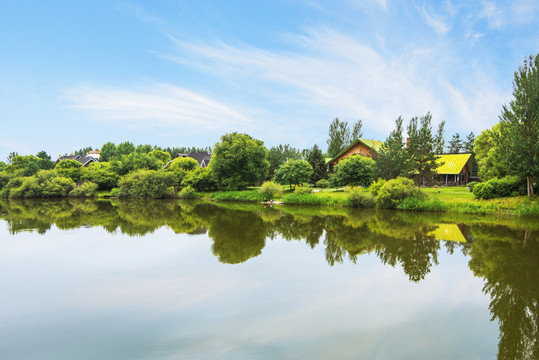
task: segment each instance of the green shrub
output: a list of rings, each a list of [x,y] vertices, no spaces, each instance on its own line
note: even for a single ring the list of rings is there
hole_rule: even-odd
[[[177,182],[172,172],[148,170],[138,170],[124,176],[120,179],[118,196],[122,198],[162,198],[173,197],[175,194],[174,184]]]
[[[377,180],[370,185],[368,189],[370,193],[371,193],[375,196],[379,194],[378,193],[381,187],[387,182],[385,179],[379,178]]]
[[[355,186],[368,186],[374,181],[375,162],[371,158],[359,155],[355,155],[341,161],[337,166],[335,175],[337,184],[340,186],[350,185]]]
[[[199,196],[191,186],[187,186],[181,190],[178,195],[179,198],[184,199],[195,199],[199,197]]]
[[[328,188],[330,184],[328,179],[322,179],[316,182],[316,187],[321,188]]]
[[[472,192],[476,198],[485,199],[522,195],[526,194],[526,181],[517,177],[508,176],[501,179],[492,179],[485,182],[474,185]]]
[[[348,199],[350,206],[362,208],[373,208],[375,204],[374,197],[371,193],[367,193],[361,188],[357,187],[353,187],[349,192]]]
[[[60,177],[54,170],[41,170],[36,175],[27,177],[17,177],[10,180],[0,192],[0,197],[21,198],[61,197],[65,197],[75,187],[75,183],[70,178]]]
[[[294,191],[297,194],[311,194],[313,190],[311,185],[309,184],[303,183],[302,186],[296,187]]]
[[[213,195],[213,199],[217,201],[233,201],[254,202],[259,202],[263,201],[264,196],[257,191],[224,191],[222,192],[218,192]]]
[[[77,186],[74,189],[69,192],[69,196],[74,197],[93,197],[95,193],[98,188],[98,184],[91,182],[87,181]]]
[[[282,189],[281,185],[278,184],[272,181],[267,181],[262,184],[262,185],[258,191],[258,192],[266,198],[272,199],[272,198],[276,197],[280,193]]]
[[[473,192],[473,189],[475,185],[479,184],[479,182],[473,181],[471,182],[470,182],[466,185],[470,192]]]
[[[442,212],[447,210],[447,205],[446,205],[438,199],[431,200],[429,199],[422,199],[415,197],[407,197],[398,204],[396,208],[400,210],[413,211],[421,211],[438,212]]]
[[[78,183],[83,175],[86,169],[82,165],[81,163],[75,160],[71,159],[63,159],[56,164],[54,168],[58,175],[62,177],[70,178],[76,183]]]
[[[399,203],[406,198],[411,197],[422,197],[420,190],[415,186],[414,182],[410,179],[400,177],[387,181],[379,190],[378,194],[375,199],[376,205],[382,208],[396,208]]]
[[[539,216],[539,204],[535,205],[522,205],[518,206],[515,210],[515,214],[521,216]]]
[[[338,178],[337,180],[336,174],[332,173],[334,174],[329,174],[328,179],[329,183],[329,187],[334,188],[336,188],[340,186],[338,183]]]
[[[212,172],[207,168],[200,168],[186,173],[181,183],[182,186],[188,186],[192,187],[195,191],[210,191],[217,190],[217,183],[214,178]],[[173,172],[177,175],[180,170]]]
[[[120,176],[108,162],[102,163],[95,163],[91,164],[89,168],[84,173],[82,177],[82,181],[89,181],[98,184],[98,190],[109,190],[113,188],[118,186]]]
[[[118,197],[119,193],[120,193],[120,189],[118,188],[114,188],[110,190],[109,196],[114,197]]]

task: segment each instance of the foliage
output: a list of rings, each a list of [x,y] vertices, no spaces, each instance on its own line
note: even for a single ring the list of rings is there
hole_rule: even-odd
[[[325,159],[322,152],[319,147],[315,144],[312,149],[306,150],[306,159],[313,169],[313,172],[310,180],[313,185],[319,180],[327,178],[327,167]]]
[[[479,184],[479,182],[473,181],[466,184],[466,185],[470,192],[473,192],[473,189],[475,185]]]
[[[313,170],[311,166],[307,161],[303,160],[290,160],[282,165],[275,173],[274,180],[279,183],[284,184],[289,184],[291,190],[293,185],[298,185],[301,183],[307,182],[310,180]]]
[[[268,153],[269,167],[269,172],[268,176],[271,178],[273,177],[276,170],[284,163],[289,160],[296,160],[301,159],[301,153],[299,149],[290,146],[287,144],[283,146],[284,145],[275,146],[270,148]]]
[[[496,143],[495,138],[500,137],[500,124],[498,123],[491,128],[485,130],[475,139],[473,148],[478,168],[478,174],[482,180],[489,180],[495,178],[501,178],[507,175],[507,172],[502,160],[503,156],[501,148]]]
[[[49,170],[41,170],[35,175],[27,177],[17,177],[13,178],[4,186],[0,192],[0,197],[21,198],[60,197],[65,197],[76,186],[72,179],[59,176],[55,171]]]
[[[158,170],[162,168],[158,159],[154,157],[149,154],[132,152],[132,153],[125,155],[121,156],[121,164],[119,170],[119,175],[125,175],[129,173],[134,171],[143,169],[148,170]]]
[[[379,178],[377,180],[370,185],[368,189],[370,193],[374,195],[374,196],[378,195],[380,188],[387,182],[385,179]]]
[[[421,197],[421,193],[412,180],[401,177],[387,181],[379,190],[375,200],[378,207],[385,208],[396,208],[400,202],[409,197]]]
[[[448,206],[438,199],[431,200],[429,199],[422,199],[415,197],[407,197],[399,203],[396,207],[398,210],[413,211],[441,212],[446,211]]]
[[[328,180],[326,179],[321,179],[317,181],[315,185],[319,188],[328,188],[330,184]]]
[[[434,152],[437,154],[443,154],[444,152],[445,144],[444,131],[445,125],[445,121],[441,121],[439,125],[437,133],[434,139]]]
[[[226,134],[221,137],[221,141],[215,145],[214,154],[210,165],[219,186],[227,187],[230,189],[243,189],[258,182],[266,177],[269,166],[268,157],[268,152],[262,141],[254,139],[246,134],[239,134],[235,133]]]
[[[98,184],[98,190],[109,190],[113,188],[118,186],[119,179],[120,177],[118,173],[113,170],[111,163],[107,162],[102,162],[98,163],[92,163],[88,169],[84,173],[82,177],[82,181],[89,181]]]
[[[263,183],[258,191],[258,192],[266,198],[272,199],[273,198],[277,196],[282,190],[281,186],[278,184],[272,181],[267,181]]]
[[[146,170],[137,170],[126,175],[120,179],[118,196],[122,198],[165,198],[174,196],[174,184],[176,184],[176,180],[173,174],[169,172]]]
[[[339,162],[339,163],[336,167],[336,181],[339,186],[349,185],[358,186],[369,186],[374,179],[375,162],[371,158],[358,155],[354,155]]]
[[[418,126],[418,118],[416,117],[412,118],[407,129],[409,138],[409,141],[407,151],[411,170],[417,174],[419,183],[425,185],[431,182],[436,173],[437,166],[436,161],[437,157],[434,153],[434,139],[432,133],[432,128],[431,124],[432,116],[429,111],[429,113],[419,119],[419,129]]]
[[[90,197],[94,196],[95,192],[98,188],[98,184],[88,181],[86,181],[81,184],[77,185],[73,190],[69,192],[69,196],[74,197]]]
[[[72,179],[76,184],[82,179],[84,169],[81,163],[75,160],[69,159],[63,159],[57,163],[54,169],[58,175],[64,177]]]
[[[100,161],[103,162],[108,162],[118,157],[117,153],[116,146],[113,142],[108,142],[102,146],[100,152]]]
[[[379,150],[376,157],[376,176],[386,179],[392,179],[401,176],[405,176],[409,173],[408,168],[407,153],[403,139],[402,133],[403,129],[402,125],[403,121],[402,117],[396,118],[396,129],[392,131]]]
[[[363,188],[357,187],[353,187],[348,194],[348,198],[350,205],[354,207],[365,208],[373,208],[375,204],[374,196],[368,192],[364,192]]]
[[[299,186],[295,188],[294,192],[298,194],[309,194],[313,192],[312,186],[311,185],[307,183],[303,183],[302,186]]]
[[[327,155],[332,158],[336,156],[349,145],[352,140],[350,132],[347,121],[341,121],[337,118],[335,118],[330,125],[329,130],[329,137],[327,141],[328,146]]]
[[[362,138],[363,135],[362,130],[362,126],[363,124],[361,119],[357,119],[359,120],[353,125],[351,137],[350,142],[355,140],[358,139]]]
[[[504,197],[522,195],[526,194],[526,185],[522,178],[508,176],[501,179],[492,179],[482,183],[475,184],[472,191],[476,198],[485,199],[490,199],[500,197]]]
[[[514,74],[513,89],[513,98],[508,105],[504,105],[500,119],[500,137],[495,138],[498,147],[502,148],[503,163],[510,175],[515,175],[526,179],[528,197],[534,194],[533,181],[539,177],[539,54],[527,58]]]
[[[161,168],[171,160],[171,157],[169,153],[161,150],[155,149],[157,150],[152,150],[148,152],[147,151],[148,155],[157,159]],[[144,148],[139,151],[137,149],[137,153],[145,153],[145,150],[148,150]]]
[[[195,199],[199,197],[197,193],[195,191],[191,186],[186,186],[179,192],[178,197],[182,199]]]
[[[459,133],[455,133],[457,134],[454,134],[450,142],[449,143],[448,153],[451,154],[459,154],[463,152],[464,148],[464,142],[461,138]]]
[[[136,149],[134,145],[131,142],[128,141],[121,143],[116,146],[116,156],[121,157],[129,155],[133,153],[135,153]]]
[[[322,205],[325,203],[323,198],[320,197],[315,194],[300,194],[295,192],[284,196],[282,200],[284,204],[318,205]]]
[[[215,193],[212,198],[217,201],[231,201],[254,202],[259,202],[263,201],[264,196],[257,191],[248,190],[250,191],[226,191]]]
[[[190,157],[176,157],[165,170],[172,171],[182,170],[187,171],[192,171],[198,168],[199,168],[199,166],[198,162],[194,159]]]
[[[184,186],[189,186],[193,188],[197,191],[210,191],[217,190],[217,184],[210,169],[206,168],[197,168],[196,170],[187,172],[181,183],[183,187]]]

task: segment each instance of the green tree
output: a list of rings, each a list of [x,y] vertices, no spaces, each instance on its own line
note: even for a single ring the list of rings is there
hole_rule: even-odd
[[[108,142],[102,146],[100,152],[100,161],[103,162],[107,162],[117,158],[118,156],[115,143],[110,142]]]
[[[400,116],[396,120],[396,129],[392,131],[379,150],[376,157],[376,176],[385,179],[393,179],[399,176],[408,176],[408,169],[407,154],[403,139],[403,120]]]
[[[375,162],[371,158],[358,155],[354,155],[343,160],[337,165],[335,175],[337,184],[340,186],[350,185],[355,186],[361,186],[368,187],[374,180]]]
[[[502,149],[496,144],[495,137],[500,137],[500,124],[498,123],[491,128],[483,131],[474,141],[474,152],[478,167],[478,174],[482,180],[488,180],[496,178],[502,178],[508,175],[502,159],[503,158]]]
[[[315,144],[312,149],[308,149],[306,155],[306,159],[313,169],[313,173],[310,180],[312,184],[314,184],[321,179],[327,179],[327,167],[325,159],[322,152],[320,148]]]
[[[264,147],[264,143],[246,134],[239,134],[235,132],[226,134],[221,137],[221,142],[215,144],[214,153],[210,166],[219,185],[233,189],[243,189],[248,186],[253,185],[266,177],[269,166],[268,157],[268,150]]]
[[[83,175],[84,169],[81,163],[75,160],[69,159],[63,159],[57,163],[54,169],[59,176],[69,178],[73,180],[76,183],[80,182],[81,178]]]
[[[120,156],[129,155],[135,152],[136,151],[135,147],[131,142],[127,141],[126,142],[120,143],[116,148],[117,156]]]
[[[471,154],[472,164],[472,166],[471,175],[476,176],[477,176],[478,172],[478,166],[476,158],[476,154],[474,150],[475,142],[476,138],[474,132],[470,132],[467,136],[463,146],[465,153],[467,153]]]
[[[358,120],[353,126],[351,138],[350,140],[352,141],[362,138],[363,135],[362,130],[362,121],[363,120],[359,119]]]
[[[445,144],[444,131],[445,125],[445,121],[441,121],[439,125],[437,133],[434,139],[434,150],[436,154],[443,154],[444,152]]]
[[[82,181],[89,181],[97,184],[99,190],[110,190],[113,188],[118,186],[119,174],[115,172],[111,163],[112,162],[102,162],[98,163],[92,163],[85,173],[83,174]]]
[[[461,138],[459,133],[455,133],[457,134],[454,134],[450,142],[449,143],[448,153],[451,154],[459,154],[463,151],[464,147],[464,142]]]
[[[143,169],[152,170],[158,170],[162,168],[158,159],[148,154],[133,152],[127,155],[123,155],[121,158],[121,166],[119,172],[120,175],[124,175],[132,171]]]
[[[419,128],[418,125],[418,118],[416,117],[412,118],[408,127],[408,131],[409,141],[407,151],[411,170],[417,174],[419,183],[425,185],[431,182],[436,173],[435,170],[437,166],[436,161],[437,157],[434,153],[434,139],[432,133],[432,128],[431,124],[432,116],[429,111],[429,113],[419,119]]]
[[[500,118],[500,137],[496,139],[497,145],[501,148],[505,165],[509,174],[518,176],[526,179],[528,197],[534,194],[533,182],[539,175],[539,54],[527,58],[514,74],[513,89],[513,99],[509,104],[503,106]]]
[[[274,180],[281,184],[289,184],[292,190],[292,185],[298,185],[309,181],[313,172],[313,168],[308,162],[304,160],[299,159],[297,160],[290,160],[284,164],[275,172],[275,176]]]
[[[337,118],[335,118],[330,125],[329,130],[329,137],[327,141],[328,147],[327,153],[329,157],[335,157],[350,144],[351,140],[351,136],[347,121],[341,121]]]
[[[276,169],[289,160],[296,160],[301,158],[301,153],[299,149],[292,147],[288,144],[283,145],[281,144],[278,146],[274,146],[269,149],[268,155],[269,165],[270,163],[268,177],[273,177]]]
[[[39,169],[46,170],[52,169],[54,167],[54,163],[51,159],[51,156],[49,155],[44,151],[41,151],[36,154],[36,157],[40,159],[37,161],[37,165]]]
[[[137,153],[146,153],[150,156],[154,157],[155,158],[159,161],[161,168],[171,160],[171,157],[169,153],[161,150],[152,150],[148,152],[139,152],[137,149]]]
[[[189,157],[179,157],[175,159],[174,159],[166,169],[166,170],[171,171],[175,171],[179,170],[190,171],[196,170],[199,166],[198,162],[194,159]]]

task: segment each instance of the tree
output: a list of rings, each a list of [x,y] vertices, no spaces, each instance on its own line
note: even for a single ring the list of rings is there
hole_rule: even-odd
[[[93,148],[91,147],[86,147],[84,148],[83,148],[73,152],[74,155],[78,155],[82,157],[86,155],[88,152],[93,150]]]
[[[111,142],[108,142],[101,147],[100,156],[100,160],[101,162],[105,162],[110,161],[117,158],[118,156],[115,144]]]
[[[7,158],[7,163],[10,164],[11,164],[13,158],[18,156],[20,155],[16,152],[10,152]]]
[[[57,163],[54,169],[59,176],[68,178],[72,179],[76,183],[78,183],[83,175],[84,168],[81,163],[75,160],[69,159],[63,159]]]
[[[306,159],[313,169],[313,173],[310,180],[312,184],[315,184],[318,180],[327,178],[327,167],[325,159],[322,152],[320,148],[315,144],[312,149],[308,149],[306,153]]]
[[[347,185],[368,187],[373,182],[374,178],[375,162],[371,158],[360,155],[354,155],[341,161],[337,166],[335,175],[337,184],[341,186]]]
[[[296,160],[301,158],[301,153],[299,149],[292,147],[288,144],[284,145],[280,144],[282,145],[272,147],[269,151],[268,159],[270,164],[269,171],[269,178],[273,177],[275,170],[287,161],[291,159]]]
[[[264,147],[264,143],[246,134],[239,134],[235,132],[226,134],[221,137],[221,142],[215,144],[214,153],[210,166],[219,185],[233,189],[243,189],[248,186],[253,185],[266,177],[269,166],[268,157],[268,150]]]
[[[403,127],[402,128],[403,120],[400,116],[396,120],[396,129],[392,131],[377,153],[376,160],[376,176],[389,180],[389,179],[393,179],[399,176],[404,176],[408,175],[408,167],[407,154],[402,135]]]
[[[452,139],[449,143],[448,153],[452,154],[457,154],[461,153],[464,148],[464,142],[460,137],[460,135],[461,134],[457,133],[453,135]]]
[[[420,127],[418,129],[418,118],[416,117],[412,118],[408,127],[409,144],[407,150],[411,170],[417,172],[419,183],[425,185],[430,182],[435,175],[437,166],[436,161],[437,157],[434,153],[434,139],[432,135],[432,128],[431,124],[432,116],[429,111],[427,114],[419,119],[419,123]]]
[[[152,150],[148,152],[139,152],[137,149],[137,153],[146,153],[150,156],[156,158],[160,163],[161,168],[171,160],[171,157],[169,153],[161,150]]]
[[[508,105],[504,105],[500,117],[500,137],[496,139],[497,144],[502,150],[504,164],[509,174],[518,176],[526,179],[528,197],[534,194],[533,182],[539,175],[539,54],[527,58],[514,74],[513,89],[513,98]]]
[[[500,124],[498,123],[490,129],[486,129],[475,139],[473,148],[478,167],[478,174],[483,181],[495,178],[502,178],[506,176],[507,172],[502,159],[503,156],[502,151],[497,145],[495,141],[495,137],[500,137]]]
[[[329,130],[328,148],[327,152],[329,157],[335,157],[344,149],[350,144],[351,140],[351,136],[347,121],[341,121],[337,118],[335,118],[330,125]]]
[[[352,135],[350,140],[353,141],[357,139],[359,139],[363,136],[362,129],[362,121],[361,119],[357,119],[359,120],[354,124],[352,132]]]
[[[472,167],[471,174],[472,175],[476,176],[478,173],[478,166],[476,158],[476,154],[474,150],[475,142],[476,138],[474,132],[470,132],[467,136],[463,146],[465,153],[467,153],[471,154],[472,163]]]
[[[44,151],[41,151],[36,154],[36,157],[40,160],[37,160],[37,165],[39,169],[46,170],[52,169],[54,167],[54,163],[52,161],[50,156]]]
[[[199,166],[198,162],[194,159],[189,157],[179,157],[175,159],[174,159],[166,169],[166,170],[173,171],[182,170],[187,171],[191,171],[195,170],[200,167]]]
[[[120,143],[116,148],[117,155],[120,157],[124,155],[128,155],[133,153],[136,151],[135,147],[131,142],[127,141],[126,142]]]
[[[444,133],[445,121],[442,121],[439,125],[439,127],[436,136],[434,140],[434,150],[436,154],[442,154],[444,153],[445,143]]]
[[[278,169],[276,171],[274,180],[281,184],[289,184],[291,190],[293,185],[298,185],[309,181],[313,172],[313,168],[308,162],[304,160],[299,159],[297,160],[290,160],[284,164]]]

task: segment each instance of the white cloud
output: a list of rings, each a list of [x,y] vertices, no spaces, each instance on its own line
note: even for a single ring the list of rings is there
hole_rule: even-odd
[[[423,17],[428,26],[434,29],[437,33],[441,34],[445,34],[450,30],[450,26],[443,21],[441,17],[435,14],[431,11],[431,12],[427,11],[427,10],[424,3],[423,6],[421,10],[421,14]]]
[[[65,92],[63,98],[68,102],[70,107],[88,111],[92,117],[105,123],[111,123],[130,128],[151,128],[155,127],[178,128],[188,131],[193,131],[202,128],[206,130],[229,130],[240,125],[244,127],[252,126],[252,121],[243,111],[189,90],[175,86],[163,84],[154,84],[143,88],[134,90],[81,86],[69,89]]]

